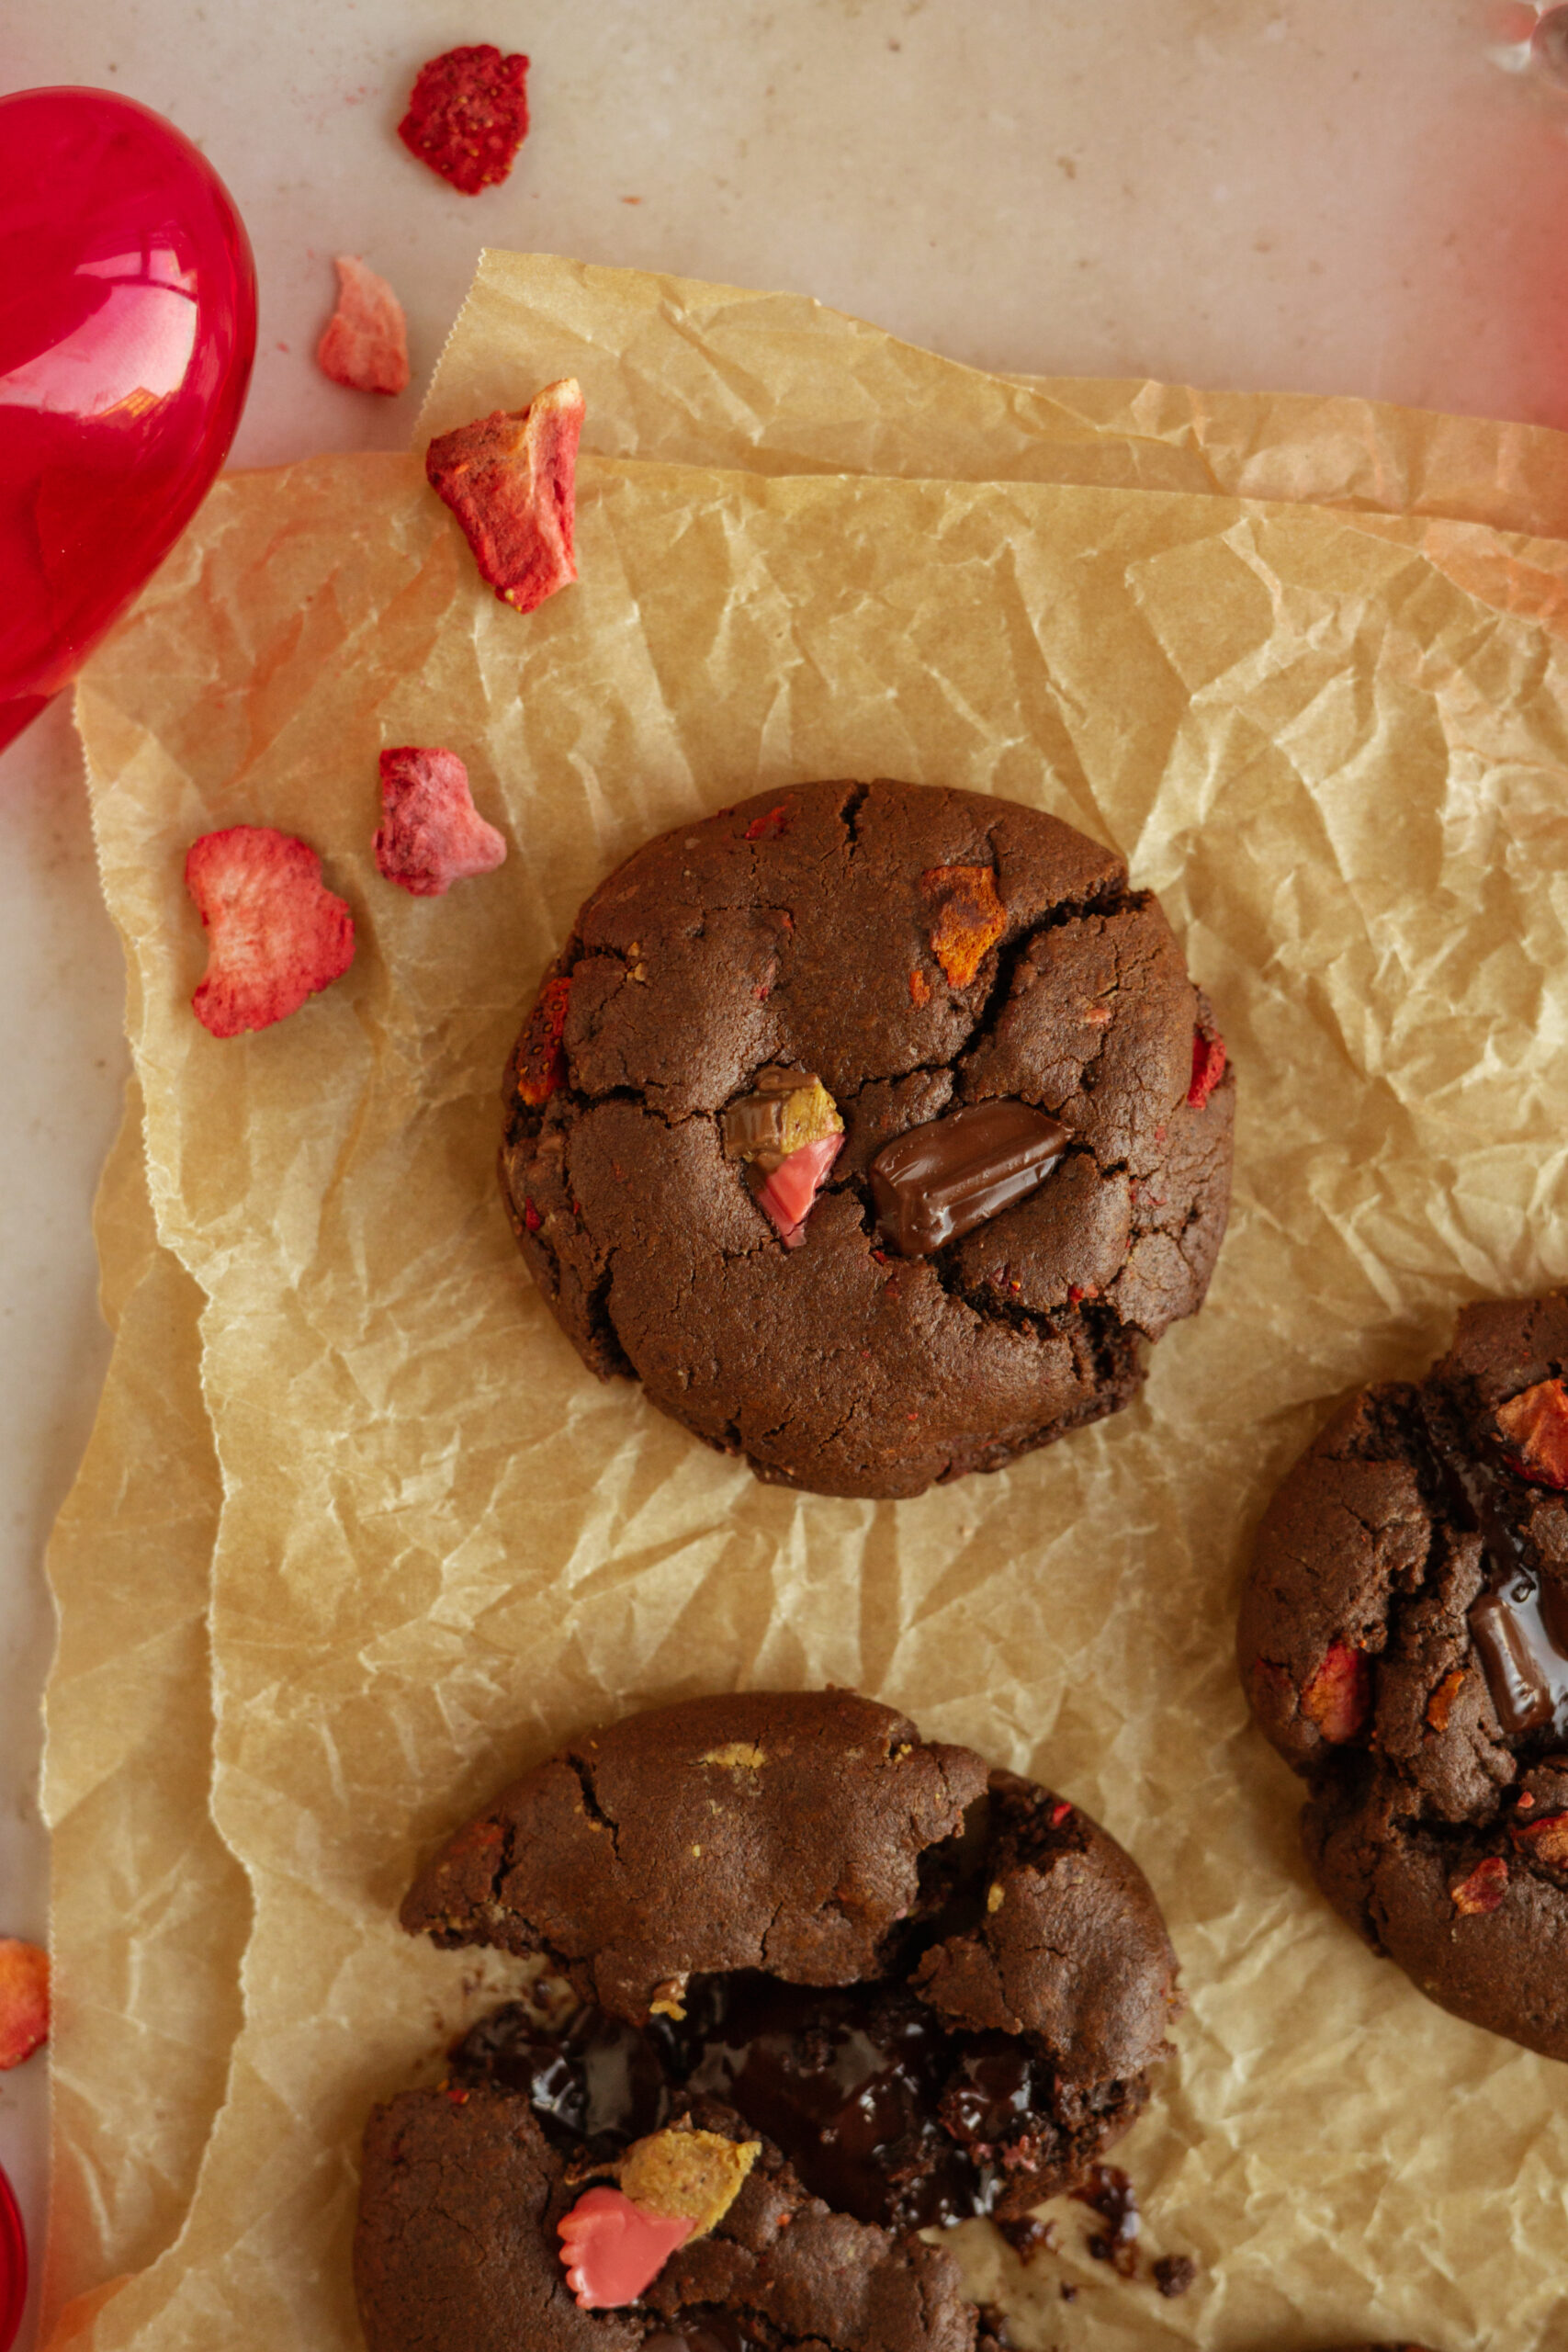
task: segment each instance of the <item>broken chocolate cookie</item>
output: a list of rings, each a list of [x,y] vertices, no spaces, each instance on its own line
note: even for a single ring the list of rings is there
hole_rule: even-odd
[[[748,802],[647,843],[590,896],[521,1033],[507,1073],[502,1185],[524,1258],[565,1332],[596,1374],[637,1377],[658,1407],[770,1481],[831,1494],[900,1498],[971,1469],[993,1468],[1129,1402],[1143,1377],[1146,1345],[1201,1304],[1226,1221],[1235,1084],[1212,1018],[1154,898],[1130,888],[1123,861],[1052,816],[975,794],[881,783],[807,785]]]
[[[497,2345],[531,2312],[530,2345],[764,2352],[795,2341],[865,2352],[970,2352],[988,2340],[948,2257],[912,2233],[977,2213],[1010,2219],[1079,2180],[1142,2110],[1177,2003],[1175,1962],[1152,1893],[1128,1855],[1066,1799],[920,1736],[904,1717],[847,1691],[717,1697],[643,1713],[576,1743],[513,1785],[438,1853],[410,1891],[402,1924],[447,1946],[485,1944],[543,1960],[578,2001],[562,2022],[515,2001],[485,2017],[451,2052],[443,2088],[405,2094],[371,2119],[355,2269],[371,2352],[400,2343],[391,2315],[418,2301],[427,2352]],[[716,2162],[713,2135],[734,2143],[734,2162]]]
[[[1453,1348],[1420,1382],[1367,1388],[1337,1414],[1281,1485],[1262,1523],[1242,1605],[1237,1655],[1254,1710],[1266,1735],[1313,1788],[1302,1827],[1309,1859],[1324,1892],[1375,1951],[1391,1956],[1430,1997],[1459,2015],[1552,2057],[1568,2058],[1568,1294],[1477,1305],[1461,1312]]]

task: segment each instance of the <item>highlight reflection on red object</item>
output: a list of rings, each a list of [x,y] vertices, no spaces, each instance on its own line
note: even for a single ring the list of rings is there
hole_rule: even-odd
[[[109,92],[58,87],[0,96],[0,748],[12,739],[65,683],[172,547],[218,473],[240,420],[255,344],[255,273],[244,229],[217,175],[185,137],[151,110]]]
[[[20,2325],[28,2288],[28,2262],[26,2242],[20,2215],[6,2176],[0,2167],[0,2352],[8,2352]]]

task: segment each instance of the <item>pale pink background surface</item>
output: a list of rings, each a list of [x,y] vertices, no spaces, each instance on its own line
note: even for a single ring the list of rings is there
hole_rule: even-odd
[[[0,19],[0,90],[73,81],[122,90],[169,114],[218,164],[245,216],[258,257],[263,312],[256,377],[235,458],[262,465],[318,450],[400,446],[483,243],[809,292],[964,360],[1021,373],[1145,375],[1228,388],[1347,392],[1568,426],[1568,92],[1508,69],[1535,9],[1519,0],[276,0],[235,9],[181,0],[15,0]],[[53,1635],[40,1553],[89,1427],[107,1347],[96,1313],[89,1203],[119,1110],[121,963],[96,890],[77,752],[60,706],[0,758],[0,1933],[43,1936],[48,1855],[37,1812],[38,1702]],[[508,186],[468,200],[432,178],[390,135],[417,63],[445,47],[485,39],[531,53],[535,129]],[[397,401],[344,393],[312,369],[337,251],[358,252],[392,279],[407,306],[415,382]],[[39,2062],[0,2080],[0,2154],[41,2243],[46,2074]]]

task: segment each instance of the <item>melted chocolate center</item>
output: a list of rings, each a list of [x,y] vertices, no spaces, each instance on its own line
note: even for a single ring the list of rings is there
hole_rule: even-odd
[[[831,1989],[792,1986],[760,1973],[693,1979],[682,2023],[653,2019],[643,2032],[588,2007],[558,2033],[540,2028],[519,2004],[496,2011],[452,2052],[451,2079],[461,2086],[489,2081],[528,2096],[547,2137],[561,2151],[602,2159],[665,2122],[677,2091],[720,2098],[781,2147],[809,2192],[859,2219],[902,2231],[989,2212],[1006,2183],[1005,2144],[1051,2108],[1052,2069],[1023,2041],[999,2033],[948,2032],[931,2010],[902,1987],[871,1984]]]
[[[1523,1484],[1497,1465],[1463,1452],[1448,1439],[1423,1398],[1422,1410],[1430,1455],[1450,1511],[1460,1526],[1481,1536],[1488,1584],[1469,1611],[1469,1628],[1505,1735],[1513,1737],[1538,1731],[1568,1732],[1568,1597],[1554,1579],[1542,1579],[1530,1565],[1524,1544],[1510,1522],[1506,1507]]]

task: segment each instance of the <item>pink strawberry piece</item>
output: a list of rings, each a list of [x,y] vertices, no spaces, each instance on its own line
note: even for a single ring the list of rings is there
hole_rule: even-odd
[[[579,2306],[584,2310],[613,2308],[633,2302],[656,2278],[669,2258],[691,2235],[695,2225],[691,2216],[658,2216],[637,2205],[619,2189],[600,2185],[589,2189],[558,2223],[568,2283]]]
[[[48,1954],[39,1948],[17,1939],[0,1938],[0,2072],[21,2064],[48,2039],[50,2020]]]
[[[1520,1852],[1554,1868],[1568,1869],[1568,1814],[1556,1814],[1525,1826],[1516,1826],[1511,1834]]]
[[[767,1179],[756,1196],[759,1204],[773,1221],[786,1247],[795,1249],[805,1241],[804,1224],[818,1193],[845,1140],[841,1130],[805,1145],[787,1156]]]
[[[1513,1466],[1529,1482],[1568,1490],[1568,1394],[1561,1378],[1540,1382],[1498,1407],[1496,1423],[1513,1452]]]
[[[389,284],[355,256],[335,256],[339,286],[337,307],[321,338],[316,354],[318,365],[330,379],[346,388],[387,395],[400,394],[410,380],[405,315]]]
[[[1227,1064],[1226,1050],[1223,1040],[1217,1035],[1211,1038],[1205,1037],[1201,1032],[1195,1032],[1193,1036],[1191,1075],[1187,1099],[1188,1107],[1201,1110],[1222,1080]]]
[[[1450,1888],[1450,1898],[1457,1911],[1465,1916],[1483,1915],[1495,1911],[1505,1899],[1508,1878],[1507,1862],[1500,1857],[1488,1857],[1481,1860],[1466,1877]]]
[[[354,927],[348,906],[321,884],[320,856],[306,842],[271,828],[241,825],[198,838],[186,854],[185,879],[210,936],[208,971],[191,1000],[197,1017],[214,1036],[228,1037],[270,1025],[286,1017],[346,971],[354,954]]]
[[[1353,1738],[1365,1724],[1371,1710],[1371,1665],[1365,1654],[1340,1643],[1331,1644],[1324,1662],[1301,1694],[1301,1712],[1315,1724],[1325,1741],[1339,1745]]]
[[[481,575],[501,599],[525,614],[577,578],[574,555],[575,465],[585,410],[581,391],[574,379],[547,385],[523,411],[493,413],[431,441],[425,466],[429,481],[456,515],[468,540]]]
[[[506,860],[507,842],[475,809],[463,761],[444,748],[406,746],[380,752],[379,767],[384,818],[374,838],[375,860],[383,877],[418,896],[443,895],[453,882],[490,873]]]

